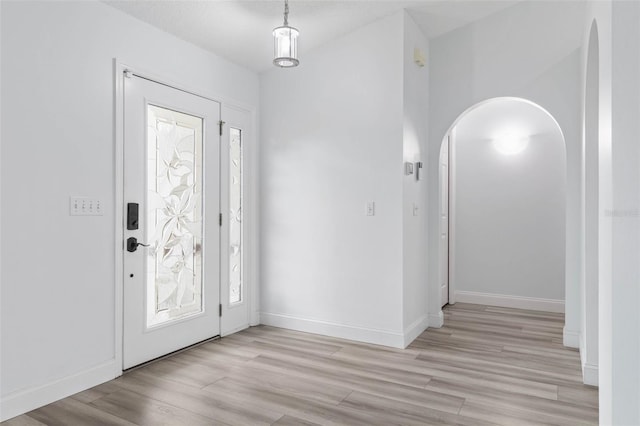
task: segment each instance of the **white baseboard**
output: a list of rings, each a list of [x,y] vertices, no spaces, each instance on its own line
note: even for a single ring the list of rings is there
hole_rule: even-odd
[[[598,366],[599,365],[587,362],[585,359],[587,357],[586,350],[585,333],[579,333],[579,348],[580,358],[582,369],[583,379],[583,383],[587,385],[598,386],[599,381],[598,372]]]
[[[250,312],[249,325],[251,327],[256,326],[260,324],[260,314],[259,310],[253,310]]]
[[[429,327],[437,328],[441,328],[444,324],[444,318],[443,311],[441,310],[437,313],[428,315]]]
[[[116,372],[121,370],[116,367],[116,360],[111,360],[91,368],[64,378],[59,379],[43,385],[11,393],[3,397],[0,401],[0,421],[4,421],[79,392],[90,388],[113,379],[119,375]]]
[[[567,347],[579,349],[580,345],[580,332],[566,329],[566,326],[563,330],[563,345]]]
[[[251,313],[249,325],[251,327],[256,326],[260,324],[260,314],[259,312]]]
[[[424,331],[428,328],[429,324],[428,323],[428,317],[425,315],[416,320],[416,321],[406,328],[404,332],[404,349]]]
[[[403,333],[386,330],[368,328],[348,325],[313,319],[297,317],[281,314],[268,313],[262,312],[260,316],[261,320],[261,324],[305,332],[369,343],[398,348],[404,348],[405,338]]]
[[[517,296],[483,293],[464,291],[456,291],[456,302],[478,304],[503,307],[543,311],[549,312],[564,313],[564,301],[562,300],[537,298]]]
[[[593,364],[586,363],[582,366],[583,378],[583,383],[587,385],[598,386],[599,383],[598,378],[598,366]]]

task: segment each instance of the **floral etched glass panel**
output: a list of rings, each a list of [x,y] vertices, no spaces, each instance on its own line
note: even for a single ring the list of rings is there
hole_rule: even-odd
[[[146,241],[150,244],[145,261],[146,275],[147,327],[155,326],[201,312],[202,308],[202,157],[203,118],[148,104],[147,183]]]
[[[242,302],[243,293],[242,274],[242,236],[243,232],[242,225],[242,195],[243,190],[242,185],[242,130],[230,127],[229,165],[229,180],[230,184],[229,193],[230,214],[229,220],[229,303],[232,304]]]

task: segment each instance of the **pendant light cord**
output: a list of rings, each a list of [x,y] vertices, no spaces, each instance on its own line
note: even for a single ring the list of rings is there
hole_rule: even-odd
[[[285,4],[284,19],[284,26],[288,26],[288,17],[289,11],[288,0],[285,0]]]

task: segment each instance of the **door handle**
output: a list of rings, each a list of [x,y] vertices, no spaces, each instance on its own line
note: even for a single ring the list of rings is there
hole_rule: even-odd
[[[129,237],[126,242],[126,247],[128,252],[134,252],[137,250],[138,246],[149,247],[149,244],[147,244],[139,243],[135,237]]]

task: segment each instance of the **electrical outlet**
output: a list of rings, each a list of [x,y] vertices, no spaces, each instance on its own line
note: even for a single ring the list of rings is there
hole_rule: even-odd
[[[73,216],[103,216],[103,204],[100,199],[83,197],[70,197],[70,209],[69,214]]]
[[[368,201],[366,205],[366,216],[374,216],[375,214],[375,202],[371,201]]]

